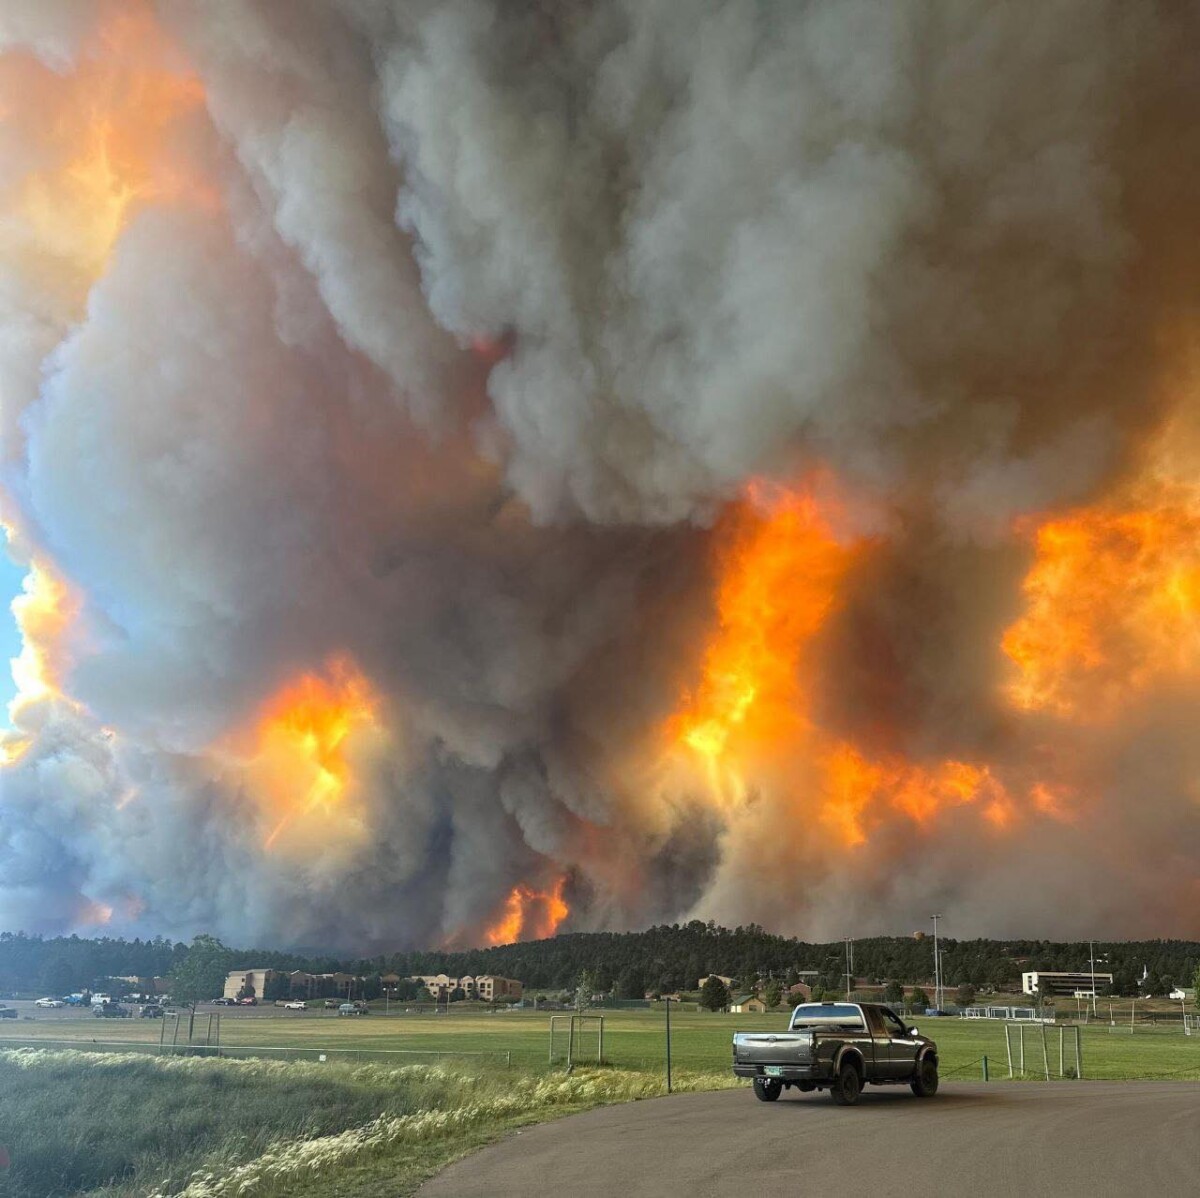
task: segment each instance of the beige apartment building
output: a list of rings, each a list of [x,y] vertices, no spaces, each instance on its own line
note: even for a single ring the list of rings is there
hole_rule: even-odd
[[[245,989],[261,1000],[268,983],[278,975],[278,971],[267,969],[244,969],[229,972],[224,983],[223,996],[227,999],[237,999],[239,992]]]
[[[492,975],[484,975],[456,977],[442,973],[437,975],[416,975],[410,980],[419,981],[424,985],[432,998],[439,1000],[445,999],[454,989],[461,989],[468,999],[476,999],[487,1002],[514,1002],[520,1000],[523,994],[523,984],[519,981]]]

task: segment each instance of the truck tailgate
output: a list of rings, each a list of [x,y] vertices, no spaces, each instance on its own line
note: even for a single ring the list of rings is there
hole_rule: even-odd
[[[813,1061],[813,1033],[806,1031],[794,1032],[766,1033],[738,1033],[734,1035],[734,1061],[743,1064],[788,1064],[807,1065]]]

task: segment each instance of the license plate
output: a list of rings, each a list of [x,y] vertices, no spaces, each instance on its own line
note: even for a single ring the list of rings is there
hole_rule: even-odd
[[[783,1072],[782,1067],[772,1066],[764,1067],[764,1075],[771,1077],[781,1077]]]

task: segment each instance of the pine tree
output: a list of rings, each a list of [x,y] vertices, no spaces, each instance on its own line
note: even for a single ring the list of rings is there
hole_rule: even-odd
[[[699,1003],[701,1007],[714,1012],[725,1010],[729,1003],[730,995],[725,985],[718,977],[710,975],[703,984],[700,991]]]

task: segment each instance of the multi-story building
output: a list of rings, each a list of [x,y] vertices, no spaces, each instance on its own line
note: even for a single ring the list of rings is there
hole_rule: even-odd
[[[521,982],[493,975],[480,975],[475,978],[477,997],[483,1001],[496,1001],[515,1002],[521,999],[523,994],[523,986]]]
[[[443,973],[436,975],[416,975],[412,980],[421,982],[436,1001],[446,999],[455,989],[460,989],[468,999],[476,999],[487,1002],[499,1001],[508,1002],[518,1001],[523,996],[523,986],[521,982],[493,975],[454,977]]]
[[[1040,994],[1044,997],[1048,995],[1072,996],[1078,993],[1092,996],[1093,980],[1097,995],[1112,986],[1113,976],[1110,972],[1089,971],[1032,971],[1022,973],[1022,992],[1028,995]]]
[[[252,993],[254,997],[262,999],[269,984],[280,975],[278,971],[264,968],[257,969],[242,969],[229,972],[225,980],[223,992],[225,999],[237,999],[240,992]]]

